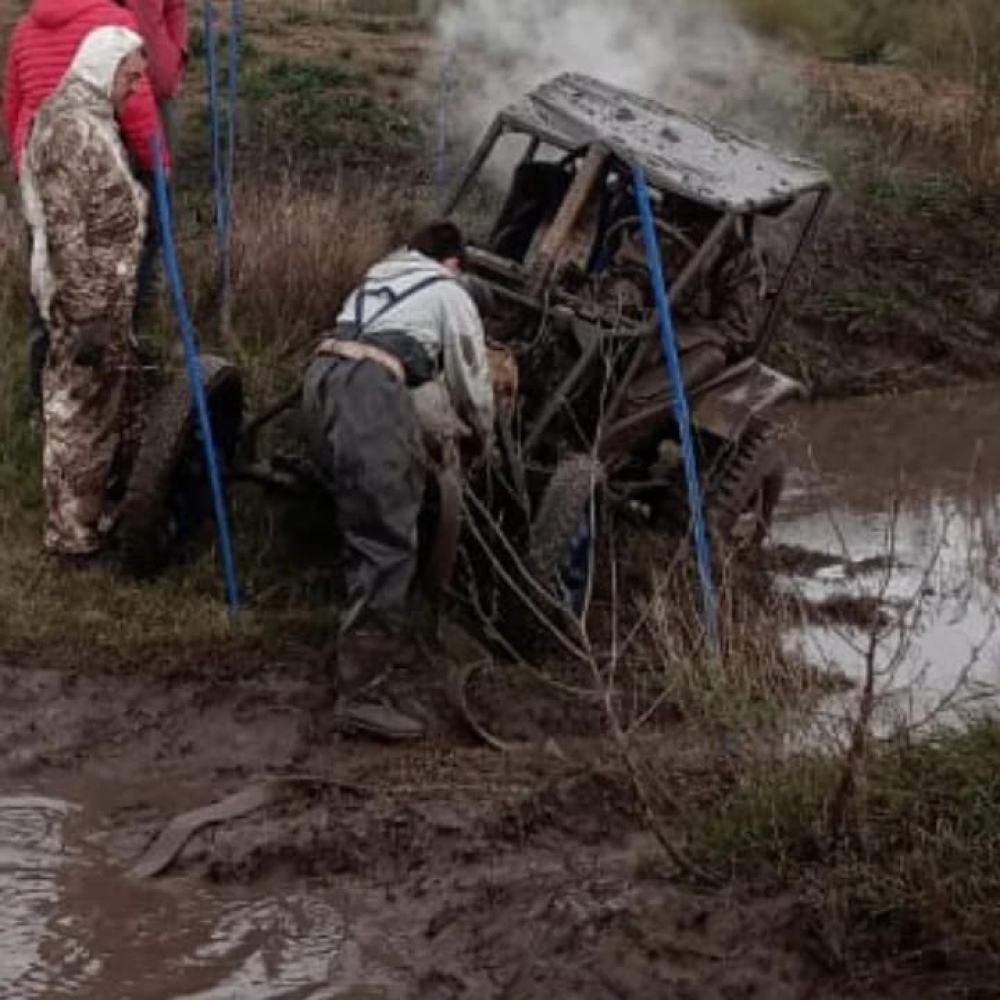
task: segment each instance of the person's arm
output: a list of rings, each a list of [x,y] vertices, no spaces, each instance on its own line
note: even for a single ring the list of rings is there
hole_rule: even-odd
[[[22,96],[14,55],[16,39],[16,34],[11,43],[6,64],[4,78],[3,111],[4,127],[9,151],[16,173],[17,169],[15,146],[17,123],[20,115]]]
[[[472,427],[485,450],[491,445],[494,426],[495,405],[491,373],[486,350],[485,334],[481,318],[471,297],[455,283],[447,283],[443,289],[443,367],[446,384],[457,414]]]
[[[171,161],[170,152],[167,148],[158,111],[149,80],[144,78],[136,92],[127,101],[120,115],[120,124],[123,139],[139,170],[150,175],[154,172],[154,137],[159,136],[163,152],[163,162],[165,169],[169,172]]]
[[[163,7],[163,15],[168,32],[180,55],[180,64],[182,73],[186,65],[189,47],[189,35],[187,11],[187,0],[165,0]]]
[[[155,96],[160,100],[173,98],[178,92],[183,72],[186,43],[186,16],[181,3],[182,30],[183,34],[181,38],[175,35],[172,26],[177,29],[177,3],[166,5],[160,0],[129,0],[127,5],[137,20],[139,31],[144,41],[149,61],[149,74]],[[171,8],[168,22],[167,5]]]
[[[46,233],[52,270],[57,283],[60,307],[71,324],[81,325],[105,319],[108,312],[128,291],[128,279],[119,272],[123,242],[133,229],[135,222],[131,204],[131,181],[122,175],[120,167],[104,141],[94,136],[89,129],[71,123],[58,131],[44,155],[43,181],[38,182],[38,194],[44,210]]]

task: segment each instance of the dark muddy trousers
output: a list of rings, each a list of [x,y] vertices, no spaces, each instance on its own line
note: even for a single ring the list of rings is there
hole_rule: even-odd
[[[306,372],[303,393],[303,412],[313,459],[330,482],[344,554],[344,571],[350,607],[393,623],[402,621],[417,566],[417,527],[423,493],[423,475],[414,409],[408,390],[377,362],[324,358],[315,359]]]

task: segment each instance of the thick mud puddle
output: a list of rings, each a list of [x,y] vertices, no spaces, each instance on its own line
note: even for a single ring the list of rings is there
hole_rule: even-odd
[[[358,983],[359,954],[337,909],[302,888],[286,882],[269,894],[267,887],[225,889],[200,881],[144,883],[131,879],[96,841],[101,821],[92,804],[102,798],[98,791],[82,808],[62,798],[13,793],[0,796],[0,997],[21,1000],[36,998],[184,998],[190,1000],[277,998],[381,998],[368,969],[365,988]]]
[[[774,534],[779,586],[801,597],[810,623],[791,632],[788,644],[809,662],[840,671],[856,682],[864,682],[869,663],[874,667],[879,731],[957,723],[971,714],[1000,705],[1000,498],[1000,390],[994,387],[824,404],[799,410],[794,416],[787,444],[793,467]],[[827,705],[832,721],[857,707],[857,691]]]

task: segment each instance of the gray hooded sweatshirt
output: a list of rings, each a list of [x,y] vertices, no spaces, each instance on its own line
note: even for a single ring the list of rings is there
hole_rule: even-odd
[[[360,287],[351,294],[344,304],[337,322],[354,323],[359,317],[367,335],[400,330],[414,339],[426,353],[437,371],[439,366],[444,383],[457,414],[482,440],[489,441],[492,435],[494,416],[494,397],[482,320],[470,295],[440,263],[416,251],[400,250],[370,268]],[[435,275],[441,279],[408,295],[409,291]],[[390,295],[401,300],[379,315]],[[360,312],[358,308],[358,296],[362,296]]]

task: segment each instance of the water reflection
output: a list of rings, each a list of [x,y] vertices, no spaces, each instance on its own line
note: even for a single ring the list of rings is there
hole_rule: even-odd
[[[143,883],[132,880],[92,844],[95,816],[58,800],[26,795],[0,798],[0,999],[5,1000],[71,997],[77,1000],[184,998],[190,1000],[363,997],[371,1000],[389,995],[364,983],[361,953],[349,938],[341,914],[321,897],[312,896],[302,887],[272,895],[252,890],[215,891],[205,885],[185,882]]]
[[[788,575],[783,584],[814,603],[847,597],[881,607],[886,620],[874,652],[882,728],[948,723],[995,706],[1000,683],[1000,610],[997,597],[1000,512],[1000,394],[990,389],[829,404],[800,411],[788,445],[794,468],[775,533],[776,542],[834,556],[827,568]],[[838,623],[802,629],[789,636],[789,644],[812,662],[833,666],[860,681],[871,649],[872,627]],[[856,694],[827,706],[835,718],[856,704]],[[880,565],[877,557],[892,557],[892,567]]]
[[[46,987],[43,968],[53,953],[66,952],[58,961],[79,964],[79,956],[60,942],[58,929],[48,923],[57,910],[59,899],[58,872],[67,861],[60,831],[70,806],[56,800],[27,795],[0,797],[0,996],[8,998],[44,996]]]

